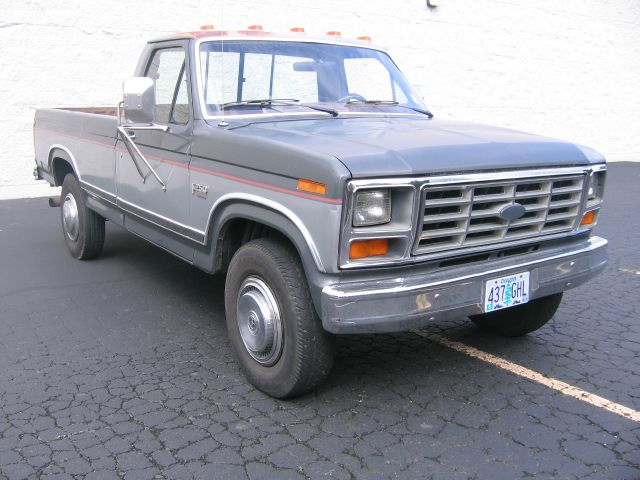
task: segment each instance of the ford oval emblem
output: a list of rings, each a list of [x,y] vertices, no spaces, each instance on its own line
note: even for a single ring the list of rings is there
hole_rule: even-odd
[[[499,210],[498,214],[501,218],[505,220],[510,221],[516,220],[522,217],[526,212],[526,210],[524,206],[518,203],[512,203],[514,204],[507,205],[503,207]]]

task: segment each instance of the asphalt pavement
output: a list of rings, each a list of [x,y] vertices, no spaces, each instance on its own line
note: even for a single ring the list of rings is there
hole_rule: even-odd
[[[640,479],[640,423],[437,343],[428,337],[437,334],[638,411],[640,400],[640,162],[609,166],[606,201],[596,233],[610,239],[610,262],[603,275],[568,293],[554,320],[534,334],[510,340],[481,333],[466,318],[435,323],[419,334],[340,337],[335,367],[328,381],[315,393],[290,401],[272,400],[247,383],[233,358],[224,325],[223,278],[208,276],[109,223],[103,257],[82,263],[69,256],[60,230],[58,209],[49,208],[46,199],[0,200],[0,478],[263,479],[519,479]]]

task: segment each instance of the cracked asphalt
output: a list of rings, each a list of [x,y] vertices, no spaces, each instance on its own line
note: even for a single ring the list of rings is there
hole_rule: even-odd
[[[66,250],[59,225],[58,210],[49,208],[46,199],[0,201],[0,478],[175,479],[328,479],[503,479],[640,479],[640,424],[439,345],[416,334],[340,337],[333,374],[317,392],[291,401],[273,400],[251,387],[241,374],[230,349],[224,324],[223,279],[202,273],[108,223],[104,256],[91,262],[74,261]],[[640,411],[640,219],[640,164],[612,164],[609,168],[606,202],[596,233],[610,239],[610,262],[605,272],[586,285],[567,293],[556,318],[541,330],[522,338],[507,340],[479,332],[467,319],[435,323],[425,330],[474,347]]]

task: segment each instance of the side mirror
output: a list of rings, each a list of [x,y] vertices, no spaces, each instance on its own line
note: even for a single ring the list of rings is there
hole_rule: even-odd
[[[123,103],[125,118],[130,122],[136,124],[153,124],[155,117],[155,82],[151,78],[145,77],[129,77],[123,83]]]

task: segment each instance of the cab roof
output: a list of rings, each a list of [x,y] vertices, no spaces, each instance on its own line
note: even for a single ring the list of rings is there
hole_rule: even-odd
[[[308,35],[303,32],[288,32],[282,33],[251,29],[245,30],[224,30],[203,29],[199,30],[172,34],[150,40],[148,43],[154,43],[177,40],[194,40],[207,39],[216,40],[233,39],[285,41],[319,43],[364,47],[379,50],[385,50],[385,48],[374,44],[369,40],[356,40],[346,39],[340,36],[338,32],[330,32],[324,36],[316,36]]]

